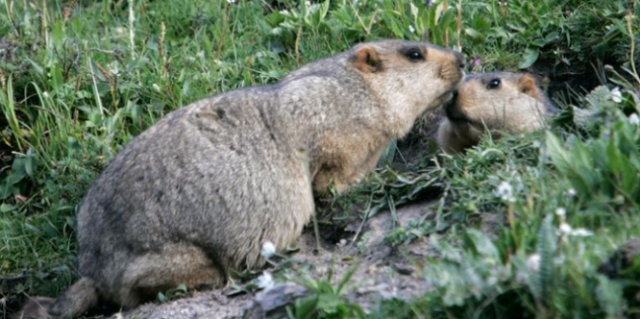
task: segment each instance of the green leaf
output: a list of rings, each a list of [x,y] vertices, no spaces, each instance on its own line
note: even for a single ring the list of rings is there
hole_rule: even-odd
[[[596,290],[597,301],[608,316],[606,318],[624,318],[624,314],[627,307],[623,294],[623,287],[619,282],[610,280],[606,277],[602,275],[597,275],[598,283]]]
[[[340,281],[337,288],[337,294],[342,293],[343,290],[345,286],[349,281],[358,268],[358,263],[354,263],[353,265],[349,267],[349,268],[343,276]]]
[[[327,0],[321,4],[319,14],[320,12],[319,20],[322,21],[324,20],[329,10],[330,5],[330,1],[328,0]]]
[[[54,23],[53,24],[51,28],[51,37],[53,44],[56,48],[57,50],[61,50],[65,39],[65,35],[63,27],[63,23],[65,23],[61,20],[59,20]]]
[[[16,206],[4,203],[0,205],[0,213],[6,213],[11,211],[15,209],[15,207]]]
[[[471,245],[479,255],[485,258],[485,262],[497,263],[500,261],[500,257],[499,253],[497,249],[489,237],[485,234],[481,232],[476,229],[469,229],[465,234],[465,238]]]
[[[581,143],[577,141],[574,148],[574,152],[570,152],[561,145],[559,139],[552,133],[548,131],[546,134],[546,144],[550,156],[553,163],[564,176],[568,178],[574,188],[581,194],[591,194],[591,183],[585,177],[583,174],[590,174],[591,172],[586,171],[584,162],[587,155],[584,154],[584,149],[579,147]],[[579,159],[584,163],[580,163]]]
[[[169,300],[162,292],[158,292],[157,298],[160,303],[164,303],[168,301]]]
[[[64,81],[64,79],[62,69],[60,64],[56,64],[52,66],[51,65],[50,72],[53,89],[57,91],[63,89]]]
[[[397,144],[396,140],[392,140],[388,145],[381,155],[377,165],[380,169],[391,164],[397,151]]]
[[[297,299],[294,304],[295,308],[295,315],[297,319],[303,319],[310,318],[316,311],[318,303],[318,295],[313,295],[306,297]]]
[[[538,236],[537,253],[540,257],[539,266],[538,271],[531,277],[532,281],[530,283],[531,289],[534,295],[539,302],[543,302],[550,296],[549,291],[552,287],[554,268],[554,258],[556,250],[556,241],[555,228],[553,224],[553,214],[547,215],[539,229]]]
[[[37,168],[36,158],[32,147],[27,151],[27,155],[25,158],[24,163],[24,167],[25,171],[28,176],[33,177],[35,172]]]
[[[389,25],[391,29],[395,36],[400,38],[404,37],[404,30],[398,26],[398,25],[395,20],[396,19],[390,19],[389,21]]]
[[[13,161],[10,175],[7,178],[10,183],[15,184],[22,180],[25,176],[27,176],[25,168],[25,164],[26,158],[24,157],[16,157]]]
[[[554,42],[558,39],[559,35],[559,33],[557,32],[550,32],[545,38],[543,42],[545,46],[546,45],[550,44]]]
[[[518,66],[519,69],[525,69],[529,67],[534,64],[537,60],[539,56],[539,52],[537,49],[533,49],[529,48],[530,49],[526,49],[522,60]]]
[[[484,38],[483,34],[479,32],[474,29],[470,28],[466,28],[465,30],[465,34],[469,35],[471,38],[475,39]]]
[[[45,74],[45,72],[44,68],[37,63],[31,59],[27,57],[24,58],[32,65],[32,66],[38,75],[42,75],[41,76]]]
[[[620,173],[622,180],[621,187],[627,196],[628,194],[630,200],[638,199],[637,194],[640,187],[640,180],[638,171],[633,167],[629,158],[625,156],[621,158],[621,169]]]
[[[328,293],[320,294],[318,300],[317,308],[328,314],[336,314],[340,305],[344,303],[339,296],[340,295]]]

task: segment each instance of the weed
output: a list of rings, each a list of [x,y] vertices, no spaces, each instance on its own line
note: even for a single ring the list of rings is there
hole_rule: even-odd
[[[310,277],[308,273],[303,272],[303,277],[299,278],[291,278],[291,280],[305,286],[309,291],[311,295],[295,300],[294,304],[286,309],[290,318],[302,319],[311,318],[364,318],[365,314],[361,307],[351,302],[343,296],[348,288],[350,278],[355,272],[358,265],[356,264],[347,270],[336,286],[334,286],[333,279],[333,272],[330,268],[326,279],[315,279]]]

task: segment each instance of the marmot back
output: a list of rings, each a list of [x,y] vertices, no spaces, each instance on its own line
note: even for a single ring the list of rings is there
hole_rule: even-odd
[[[441,149],[448,153],[456,153],[478,144],[487,129],[494,138],[499,138],[501,132],[512,133],[533,131],[543,128],[546,124],[546,119],[555,112],[555,108],[543,91],[537,86],[535,78],[529,74],[501,72],[468,75],[459,86],[453,100],[444,106],[445,118],[440,122],[437,135],[437,142]]]
[[[418,116],[426,110],[437,108],[452,97],[452,92],[462,77],[461,54],[423,43],[395,40],[361,43],[348,51],[306,65],[275,84],[233,91],[195,102],[171,113],[138,136],[118,154],[91,186],[78,210],[78,246],[80,279],[54,302],[38,299],[44,306],[25,305],[24,318],[38,317],[37,309],[53,317],[77,317],[101,300],[127,309],[154,299],[157,293],[184,284],[190,288],[224,286],[230,268],[241,270],[263,266],[264,261],[259,252],[264,242],[272,242],[278,251],[295,242],[314,213],[314,196],[326,196],[330,189],[341,191],[356,183],[370,169],[374,167],[386,145],[407,133]]]

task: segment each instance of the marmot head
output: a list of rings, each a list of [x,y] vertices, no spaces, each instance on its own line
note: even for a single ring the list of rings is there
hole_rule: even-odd
[[[438,143],[447,152],[454,153],[478,143],[485,130],[489,130],[494,137],[499,137],[499,132],[507,132],[512,133],[533,131],[545,127],[547,117],[555,112],[555,108],[544,93],[536,84],[536,79],[531,74],[502,72],[487,73],[468,75],[458,87],[453,99],[444,106],[446,117],[441,123],[438,133]]]
[[[348,62],[363,78],[371,90],[382,103],[388,107],[388,115],[392,125],[392,134],[396,137],[404,136],[409,130],[418,116],[428,110],[435,109],[452,98],[453,91],[463,76],[462,68],[464,64],[463,58],[460,53],[425,43],[399,40],[385,40],[381,41],[358,44],[346,53],[349,54]]]

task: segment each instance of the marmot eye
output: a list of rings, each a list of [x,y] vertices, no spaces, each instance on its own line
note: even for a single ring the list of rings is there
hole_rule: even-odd
[[[411,49],[405,53],[405,55],[407,58],[409,60],[413,62],[415,61],[419,61],[424,60],[424,56],[422,52],[418,49]]]
[[[487,85],[487,89],[495,89],[499,87],[501,83],[501,80],[499,78],[495,78],[495,79],[490,80],[488,84]]]

